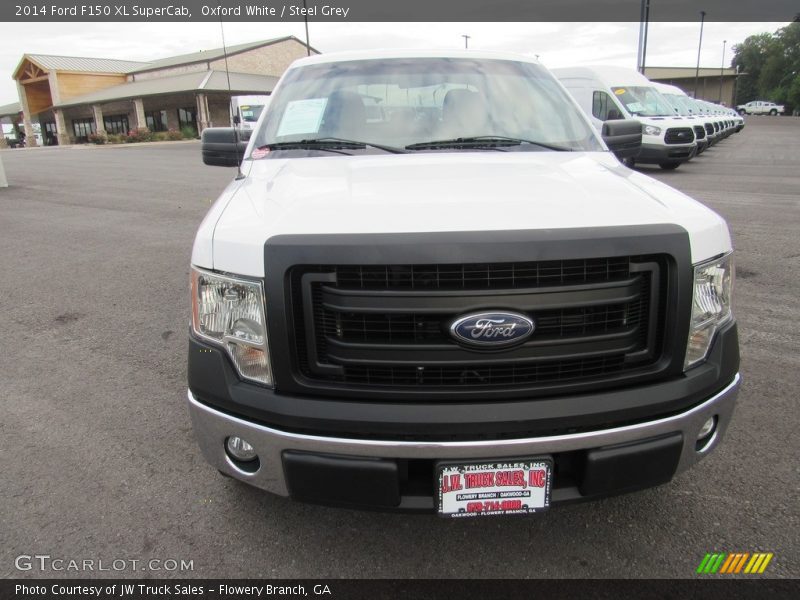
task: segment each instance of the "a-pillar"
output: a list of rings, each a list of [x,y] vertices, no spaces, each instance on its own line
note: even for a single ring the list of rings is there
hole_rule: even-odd
[[[133,100],[136,125],[137,128],[146,128],[147,126],[146,119],[144,111],[143,100],[140,98],[138,98]]]

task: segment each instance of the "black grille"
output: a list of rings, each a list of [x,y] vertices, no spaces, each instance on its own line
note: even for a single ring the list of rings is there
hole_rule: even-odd
[[[290,268],[290,301],[296,337],[296,366],[308,385],[316,381],[325,386],[427,390],[462,389],[467,386],[507,389],[598,381],[656,363],[662,317],[658,290],[666,273],[666,260],[661,256],[627,257],[506,263],[413,265],[303,265]],[[449,334],[449,324],[460,316],[482,310],[511,310],[529,316],[536,323],[534,335],[517,347],[497,351],[478,351],[460,346]]]
[[[688,127],[682,127],[678,128],[668,128],[665,134],[665,144],[687,144],[694,141],[694,135],[692,129]]]
[[[706,136],[706,132],[703,126],[699,125],[695,125],[693,128],[697,139],[704,139]]]
[[[709,123],[705,123],[705,130],[708,135],[711,135],[715,132],[713,124]]]

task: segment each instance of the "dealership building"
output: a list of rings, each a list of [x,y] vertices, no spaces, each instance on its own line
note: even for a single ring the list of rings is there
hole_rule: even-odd
[[[181,55],[148,62],[35,54],[24,54],[12,76],[17,85],[20,102],[0,107],[0,123],[22,123],[29,146],[36,142],[34,123],[38,123],[43,143],[47,145],[63,145],[86,142],[90,133],[118,134],[145,127],[153,131],[191,128],[197,133],[210,126],[224,126],[230,123],[230,96],[270,94],[281,75],[294,60],[316,51],[292,36],[227,47],[227,60],[222,48]]]

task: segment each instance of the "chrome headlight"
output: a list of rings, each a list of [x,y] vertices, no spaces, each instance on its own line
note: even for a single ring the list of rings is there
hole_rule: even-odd
[[[731,253],[721,257],[695,266],[694,271],[693,301],[690,328],[684,365],[684,371],[705,359],[718,329],[733,318],[731,307],[731,300],[734,276],[734,266]]]
[[[264,294],[261,282],[221,275],[191,267],[192,328],[195,335],[223,348],[230,357],[237,371],[242,378],[271,386],[273,385],[267,337]]]
[[[661,128],[655,126],[649,125],[645,125],[643,128],[643,133],[646,135],[657,136],[661,136]]]

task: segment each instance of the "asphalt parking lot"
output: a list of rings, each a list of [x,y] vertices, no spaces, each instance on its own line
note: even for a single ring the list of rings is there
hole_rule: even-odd
[[[734,420],[722,445],[707,459],[666,486],[598,502],[560,507],[531,518],[446,521],[434,517],[360,512],[293,503],[224,478],[205,463],[195,443],[185,404],[189,260],[194,233],[207,208],[235,171],[202,166],[197,142],[143,146],[30,149],[0,152],[11,187],[0,191],[0,326],[5,338],[0,359],[0,455],[0,577],[33,577],[105,575],[219,577],[690,577],[706,552],[775,552],[766,576],[800,577],[800,444],[797,390],[800,386],[800,234],[800,117],[749,117],[746,128],[675,171],[643,170],[713,207],[729,221],[737,250],[737,277],[734,309],[739,321],[744,383]],[[109,572],[19,571],[15,557],[36,554],[69,560],[191,559],[193,571]]]

